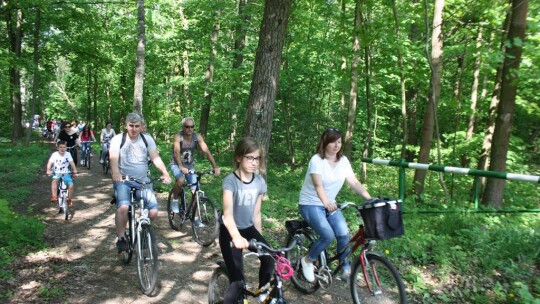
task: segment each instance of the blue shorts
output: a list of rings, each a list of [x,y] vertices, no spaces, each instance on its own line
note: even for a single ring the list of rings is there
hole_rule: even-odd
[[[171,163],[170,168],[175,178],[177,179],[184,176],[178,165],[174,164],[172,164]],[[188,174],[187,173],[186,178],[187,183],[192,184],[193,184],[197,182],[197,176],[194,174]],[[191,186],[191,189],[195,190],[196,188],[196,186]],[[196,169],[188,167],[188,169],[193,171]]]
[[[52,177],[52,179],[56,179],[56,180],[60,179],[60,176],[63,176],[64,181],[67,186],[70,186],[74,184],[72,179],[71,174],[67,173],[62,173],[64,174],[54,174],[50,177]]]
[[[138,182],[128,181],[120,182],[114,182],[114,191],[116,199],[116,207],[118,208],[121,206],[125,205],[129,206],[131,199],[130,195],[131,193],[131,188],[136,188],[136,199],[141,199],[141,192],[140,190],[141,186]],[[151,185],[145,185],[143,194],[145,209],[152,210],[158,208],[158,203]]]

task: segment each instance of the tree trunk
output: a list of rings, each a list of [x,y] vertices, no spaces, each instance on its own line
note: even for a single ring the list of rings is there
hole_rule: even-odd
[[[36,105],[38,96],[39,82],[40,78],[39,67],[39,52],[40,26],[41,18],[40,20],[41,12],[40,7],[36,7],[36,12],[34,34],[33,49],[34,47],[33,54],[33,60],[34,68],[32,90],[32,94],[31,117],[33,117],[36,112]],[[32,131],[32,128],[28,128],[24,145],[27,146],[29,145]]]
[[[471,140],[474,133],[476,121],[476,111],[478,99],[478,93],[480,73],[481,61],[481,49],[483,37],[482,27],[478,28],[477,42],[476,47],[477,51],[475,55],[475,58],[473,72],[473,82],[471,90],[471,99],[470,112],[467,131],[466,136],[466,140]]]
[[[12,135],[11,140],[13,145],[16,145],[23,136],[23,132],[21,88],[21,76],[18,64],[21,56],[22,40],[23,35],[21,26],[23,19],[22,11],[20,9],[10,8],[6,8],[6,20],[7,30],[10,46],[10,51],[15,59],[10,62],[9,74],[10,84],[9,89],[12,108]]]
[[[360,58],[359,49],[360,51],[361,18],[361,0],[356,0],[355,5],[355,14],[353,34],[352,59],[351,60],[351,76],[350,80],[351,86],[349,94],[349,107],[347,117],[347,128],[345,133],[343,149],[344,155],[350,157],[352,150],[352,139],[358,96],[358,69]]]
[[[265,155],[268,155],[268,151],[272,127],[272,121],[276,95],[279,82],[279,78],[282,50],[284,42],[292,0],[266,0],[264,12],[255,60],[254,69],[244,126],[244,135],[254,137],[260,144]]]
[[[189,56],[188,47],[186,44],[182,53],[182,74],[184,79],[183,84],[183,93],[186,105],[190,105],[191,103],[190,88],[188,78],[189,80],[190,75]],[[179,0],[179,15],[181,23],[182,23],[183,29],[186,33],[189,29],[189,24],[184,14],[183,7],[183,3],[187,0]],[[181,107],[179,107],[181,112]]]
[[[215,23],[212,30],[211,37],[211,49],[209,57],[209,62],[208,67],[205,73],[205,84],[204,101],[201,112],[201,117],[199,127],[199,131],[202,136],[206,138],[207,132],[209,119],[211,106],[212,102],[212,86],[214,71],[215,64],[215,60],[217,53],[216,47],[218,39],[220,28],[219,19],[220,21],[220,11],[218,10],[215,14]]]
[[[494,88],[492,93],[488,116],[488,121],[484,136],[482,147],[478,162],[477,169],[482,170],[487,170],[490,162],[489,156],[491,152],[493,133],[495,126],[495,122],[497,114],[497,110],[500,99],[501,86],[502,80],[502,72],[504,63],[501,63],[497,68],[494,84]],[[510,25],[512,13],[512,9],[508,9],[503,26],[500,49],[503,53],[506,53],[506,42]],[[480,182],[481,186],[479,193],[483,194],[486,182],[486,178],[482,177],[478,177],[477,182]],[[472,193],[475,191],[475,186],[473,185]]]
[[[237,75],[242,75],[241,68],[244,61],[244,50],[246,42],[247,26],[251,18],[246,12],[246,10],[250,3],[250,0],[238,0],[238,17],[239,21],[236,26],[235,31],[234,58],[233,70],[237,71]],[[240,97],[239,91],[241,90],[242,82],[242,77],[235,77],[234,82],[234,88],[231,94],[232,113],[231,114],[231,130],[228,144],[231,150],[234,144],[238,130],[238,113],[243,104]]]
[[[432,31],[432,46],[430,62],[431,71],[430,88],[430,93],[428,97],[428,105],[424,117],[421,135],[421,145],[418,160],[421,163],[429,163],[429,157],[436,124],[436,109],[440,97],[442,68],[443,41],[442,36],[442,25],[444,4],[444,0],[436,0],[435,2]],[[426,174],[426,170],[416,170],[414,178],[415,193],[419,196],[423,193]]]
[[[138,113],[142,115],[143,99],[144,74],[145,64],[145,11],[144,0],[137,0],[137,12],[138,10],[137,27],[138,32],[137,39],[136,62],[134,89],[133,111]]]
[[[503,69],[501,89],[501,97],[497,112],[497,116],[493,138],[493,147],[491,151],[491,158],[490,171],[506,171],[506,162],[515,107],[515,101],[517,92],[518,74],[522,52],[522,43],[524,40],[527,21],[528,5],[528,0],[512,0],[512,14],[511,21],[507,43],[511,44],[507,48]],[[483,203],[498,208],[502,207],[505,182],[503,179],[488,179],[485,192],[483,199]]]
[[[96,66],[93,70],[93,108],[92,106],[93,112],[93,117],[89,117],[89,121],[92,121],[92,127],[97,130],[97,126],[96,125],[99,119],[98,117],[97,110],[98,87],[98,69]],[[105,125],[105,122],[103,122],[103,125]]]
[[[408,140],[407,108],[406,89],[405,82],[404,67],[401,49],[401,43],[399,43],[400,39],[399,34],[399,19],[396,4],[396,0],[392,0],[392,10],[393,14],[394,26],[395,41],[397,42],[396,49],[398,60],[398,64],[400,80],[401,98],[401,107],[402,121],[401,125],[402,129],[402,144],[400,158],[405,160],[406,154],[406,148]]]

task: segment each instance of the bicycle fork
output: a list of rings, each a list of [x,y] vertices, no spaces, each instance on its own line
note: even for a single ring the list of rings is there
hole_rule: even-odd
[[[368,290],[374,295],[381,295],[382,293],[380,281],[376,269],[375,264],[370,263],[367,257],[367,250],[363,250],[360,258],[364,277]]]

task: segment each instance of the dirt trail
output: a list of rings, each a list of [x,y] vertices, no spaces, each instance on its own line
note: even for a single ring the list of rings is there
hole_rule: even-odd
[[[62,215],[58,214],[56,206],[49,201],[50,195],[49,178],[42,174],[34,183],[33,194],[25,207],[31,207],[34,212],[42,215],[46,224],[44,239],[50,245],[49,249],[33,253],[16,261],[9,266],[15,271],[15,277],[7,282],[6,287],[16,291],[7,299],[7,303],[207,303],[207,284],[213,270],[216,266],[215,262],[221,259],[219,247],[215,244],[207,248],[202,247],[192,240],[189,222],[180,232],[172,230],[169,226],[165,212],[166,206],[165,194],[159,194],[160,210],[156,231],[159,243],[160,256],[159,281],[157,294],[152,297],[144,296],[139,289],[136,274],[135,263],[124,265],[117,254],[115,246],[114,219],[115,206],[109,204],[112,190],[112,183],[110,177],[104,175],[98,162],[98,157],[94,156],[91,170],[79,167],[80,176],[75,179],[74,214],[71,220],[65,221]],[[351,303],[350,295],[345,285],[339,282],[335,284],[332,291],[319,291],[312,295],[304,295],[295,290],[290,282],[285,282],[285,297],[292,303]],[[255,260],[245,264],[258,264]]]

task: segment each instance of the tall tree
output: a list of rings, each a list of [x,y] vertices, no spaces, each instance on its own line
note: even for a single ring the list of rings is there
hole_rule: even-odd
[[[443,19],[444,0],[435,0],[431,40],[431,56],[427,55],[430,63],[431,72],[430,87],[426,112],[425,111],[421,135],[421,145],[418,160],[421,163],[429,163],[429,157],[435,129],[436,127],[436,110],[440,98],[441,86],[442,65],[443,45],[442,29]],[[426,170],[415,170],[414,181],[415,192],[418,196],[423,193],[426,174]],[[424,4],[427,6],[427,0]]]
[[[9,2],[5,8],[6,13],[5,14],[11,57],[9,69],[9,88],[12,111],[12,144],[16,145],[23,135],[22,122],[22,116],[23,112],[21,94],[21,75],[19,66],[21,55],[23,34],[22,29],[23,15],[21,9],[16,7],[12,2]],[[2,5],[3,7],[5,2],[0,0]]]
[[[506,171],[506,163],[516,102],[517,87],[519,78],[519,69],[523,48],[523,44],[527,22],[528,4],[528,0],[512,0],[512,13],[511,22],[508,35],[506,54],[504,62],[501,87],[501,96],[497,112],[497,116],[493,138],[493,147],[491,151],[491,158],[490,171]],[[502,207],[503,197],[505,184],[505,180],[501,179],[488,179],[485,191],[483,198],[483,202],[497,208]]]
[[[293,0],[266,0],[265,5],[264,12],[255,59],[255,63],[244,126],[244,135],[253,137],[260,142],[263,152],[267,156],[272,128],[272,120],[279,80],[282,52],[292,1]]]
[[[134,90],[133,111],[142,114],[143,96],[144,77],[145,63],[145,9],[144,0],[137,0],[137,30],[138,34],[137,37],[136,62],[135,77]]]
[[[33,60],[34,70],[33,74],[32,95],[31,114],[31,118],[36,112],[36,105],[38,97],[38,92],[40,80],[39,63],[39,42],[40,38],[41,16],[41,10],[39,6],[36,8],[36,12],[33,39],[34,37],[33,46]],[[24,145],[27,146],[29,145],[32,131],[32,128],[28,128],[26,136]]]
[[[204,102],[201,111],[201,117],[199,127],[199,132],[202,134],[200,135],[207,136],[208,124],[212,102],[213,89],[212,86],[214,74],[215,63],[217,52],[217,47],[218,37],[220,29],[220,25],[219,20],[220,20],[221,8],[219,8],[215,13],[215,22],[213,26],[210,38],[211,42],[211,48],[209,57],[209,61],[207,69],[205,73],[205,83]]]

